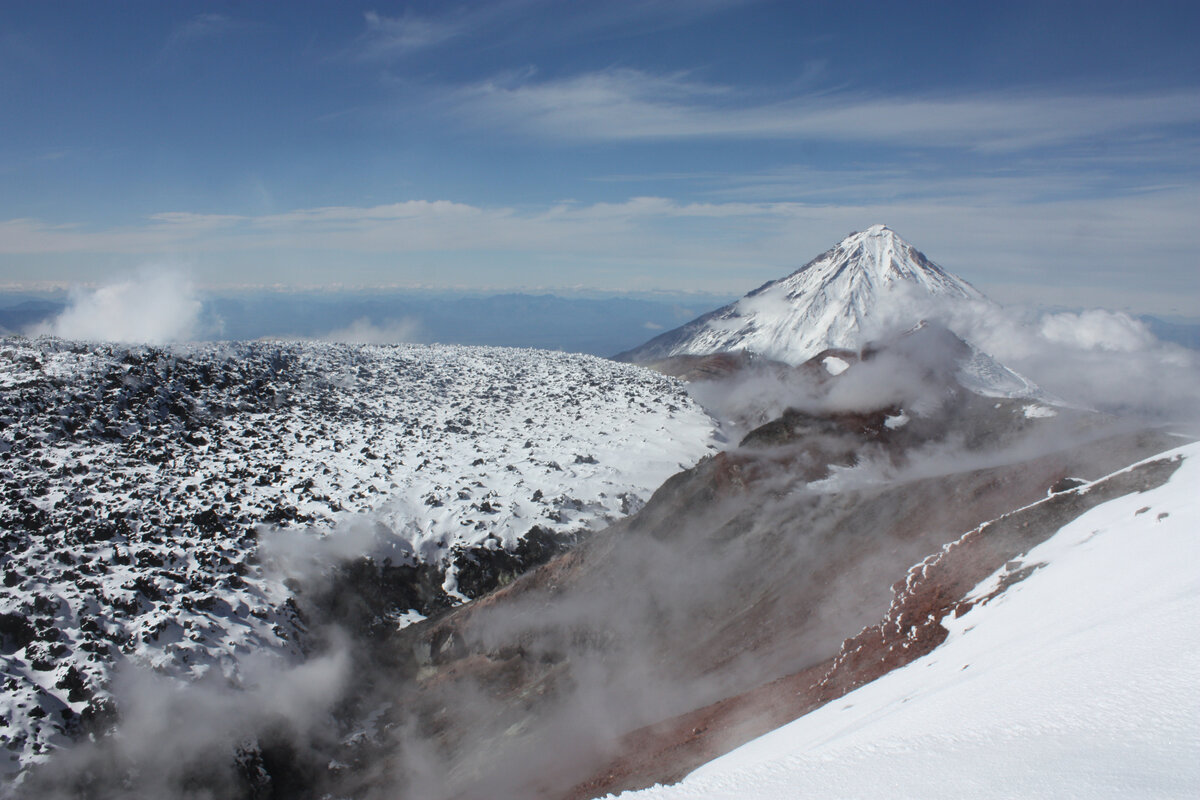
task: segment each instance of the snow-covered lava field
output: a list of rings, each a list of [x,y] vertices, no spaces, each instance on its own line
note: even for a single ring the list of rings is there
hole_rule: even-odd
[[[260,539],[268,537],[278,558],[367,555],[396,564],[436,566],[445,603],[462,599],[454,557],[467,549],[512,548],[531,529],[562,536],[593,529],[637,509],[666,478],[714,449],[714,423],[674,380],[643,369],[583,355],[476,347],[262,342],[158,348],[12,339],[0,341],[0,660],[5,678],[0,698],[0,740],[8,750],[5,774],[41,759],[107,711],[109,680],[119,664],[132,664],[182,679],[221,676],[236,682],[239,658],[250,652],[299,653],[305,628],[280,565],[260,552]]]

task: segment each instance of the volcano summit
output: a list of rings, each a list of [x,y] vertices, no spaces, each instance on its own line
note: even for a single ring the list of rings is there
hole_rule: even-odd
[[[892,322],[908,328],[931,306],[989,304],[984,295],[964,280],[945,271],[885,225],[874,225],[865,231],[853,233],[835,246],[784,278],[767,283],[738,300],[657,337],[639,347],[616,356],[616,360],[644,363],[682,355],[707,355],[720,352],[745,351],[796,366],[826,349],[859,349],[872,334],[881,333]]]

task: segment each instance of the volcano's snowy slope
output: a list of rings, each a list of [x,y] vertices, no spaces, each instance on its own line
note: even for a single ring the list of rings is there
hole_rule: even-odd
[[[303,630],[280,577],[265,571],[255,554],[260,526],[310,540],[314,531],[369,529],[375,556],[449,566],[455,546],[509,546],[535,525],[558,533],[597,527],[638,507],[663,480],[710,450],[713,424],[672,378],[594,357],[541,351],[445,346],[352,346],[310,343],[215,344],[166,349],[10,339],[0,342],[0,644],[0,741],[10,750],[6,772],[36,757],[74,731],[80,715],[105,698],[103,688],[115,664],[128,661],[181,677],[236,672],[239,655],[254,650],[287,653]],[[454,569],[448,568],[446,589],[454,592]]]
[[[889,325],[903,329],[917,323],[938,304],[986,304],[990,302],[969,283],[942,269],[885,225],[877,225],[853,234],[791,274],[758,288],[735,302],[666,333],[616,358],[644,363],[678,355],[703,355],[744,350],[795,366],[829,348],[858,349],[872,337],[885,333]]]
[[[639,347],[615,356],[617,360],[653,365],[679,356],[700,356],[728,352],[744,352],[792,365],[799,365],[829,349],[858,352],[879,337],[883,341],[933,320],[942,325],[952,317],[991,313],[997,307],[970,284],[940,267],[885,225],[877,225],[851,235],[792,274],[762,286],[737,301],[654,338]],[[965,339],[968,353],[959,360],[958,379],[966,388],[986,396],[1056,401],[1027,379],[1004,366]],[[832,372],[843,360],[834,355],[824,360]]]
[[[947,616],[948,639],[930,654],[696,770],[677,785],[624,793],[621,800],[849,798],[1060,798],[1195,797],[1200,781],[1200,499],[1200,445],[1192,444],[1153,458],[1181,456],[1185,461],[1163,487],[1106,502],[1073,521],[1021,559],[1025,565],[1040,565],[1030,576],[956,619]],[[1000,572],[978,585],[968,599],[980,601],[999,587]]]

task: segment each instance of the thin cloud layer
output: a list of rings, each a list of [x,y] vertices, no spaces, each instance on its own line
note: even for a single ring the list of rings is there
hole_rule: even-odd
[[[490,126],[499,124],[522,133],[560,139],[604,140],[671,139],[788,139],[889,144],[898,146],[951,147],[982,151],[1010,151],[1099,140],[1124,135],[1140,135],[1166,126],[1193,125],[1200,121],[1200,94],[1190,90],[1133,94],[1003,93],[938,96],[874,96],[818,93],[746,103],[742,98],[756,95],[734,86],[703,83],[683,73],[656,74],[634,69],[614,69],[538,81],[522,75],[495,78],[457,91],[457,113]]]
[[[488,3],[437,9],[443,13],[415,14],[410,8],[394,18],[370,9],[363,14],[364,30],[357,43],[355,57],[365,61],[384,62],[434,48],[456,39],[486,39],[502,45],[520,41],[522,36],[542,34],[548,40],[567,42],[612,34],[640,35],[683,27],[699,19],[741,6],[752,4],[756,0],[655,0],[651,2],[574,4],[566,14],[564,6],[545,0],[494,0]]]
[[[388,17],[373,11],[368,11],[363,14],[366,28],[359,45],[358,57],[369,60],[380,60],[435,46],[464,33],[466,29],[461,20],[456,23],[450,21],[422,17],[407,11],[399,17]]]
[[[1067,198],[1038,203],[964,196],[901,198],[886,202],[684,202],[662,197],[632,197],[624,201],[512,207],[418,200],[372,206],[331,206],[260,215],[159,213],[138,225],[95,230],[25,218],[0,223],[0,253],[20,259],[78,254],[122,254],[165,258],[180,253],[194,254],[196,277],[208,283],[244,284],[251,273],[259,283],[328,285],[331,263],[337,263],[337,282],[365,285],[424,285],[505,288],[575,285],[637,290],[685,284],[701,290],[737,293],[795,270],[850,232],[883,221],[936,260],[1002,301],[1074,307],[1106,306],[1146,313],[1192,315],[1200,286],[1194,260],[1194,209],[1200,201],[1200,189],[1186,184],[1131,195]],[[1133,271],[1129,265],[1153,263],[1153,272]]]

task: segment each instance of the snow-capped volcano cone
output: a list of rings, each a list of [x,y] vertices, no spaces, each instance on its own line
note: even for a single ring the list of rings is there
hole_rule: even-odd
[[[718,352],[743,350],[795,365],[828,348],[857,349],[884,326],[893,323],[906,327],[918,322],[934,304],[989,301],[968,283],[942,269],[884,225],[877,225],[853,234],[794,273],[764,285],[735,302],[659,336],[640,347],[617,356],[618,360],[648,362],[679,355],[704,355]],[[912,319],[903,319],[905,309],[912,309]]]

